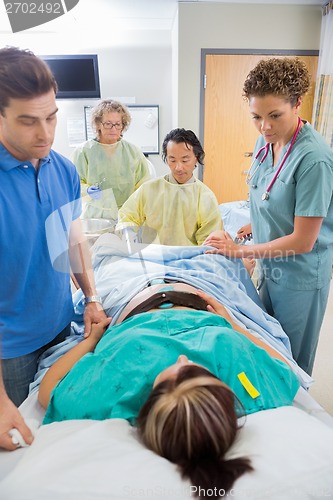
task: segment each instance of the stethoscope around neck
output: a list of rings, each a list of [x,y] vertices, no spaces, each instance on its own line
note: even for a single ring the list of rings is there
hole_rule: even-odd
[[[269,200],[269,194],[288,157],[295,142],[300,129],[302,121],[298,116],[298,123],[297,128],[293,136],[290,144],[286,152],[283,157],[281,162],[273,178],[262,195],[262,201],[266,201]],[[252,179],[259,168],[268,156],[270,145],[270,143],[266,143],[265,146],[261,147],[258,152],[257,152],[249,170],[246,180],[246,183],[253,188],[257,188],[257,184],[250,184],[251,179]],[[252,169],[255,162],[259,157],[264,150],[264,153],[254,171],[252,173]]]

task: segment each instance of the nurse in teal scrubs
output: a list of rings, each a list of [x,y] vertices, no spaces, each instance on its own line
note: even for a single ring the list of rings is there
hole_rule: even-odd
[[[279,321],[290,339],[294,358],[308,374],[312,373],[319,334],[327,303],[332,273],[333,249],[333,152],[320,134],[316,132],[310,124],[298,116],[303,97],[309,89],[310,78],[305,64],[296,58],[273,58],[260,61],[248,75],[243,87],[243,95],[248,101],[251,115],[255,126],[261,134],[256,143],[253,161],[247,180],[249,186],[251,225],[240,228],[237,235],[240,239],[252,232],[254,245],[237,246],[226,232],[212,233],[203,244],[216,247],[217,252],[232,257],[253,257],[259,259],[260,267],[259,292],[267,311]]]

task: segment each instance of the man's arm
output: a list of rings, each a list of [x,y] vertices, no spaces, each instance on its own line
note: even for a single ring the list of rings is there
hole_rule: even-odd
[[[96,296],[97,294],[88,243],[82,229],[81,220],[77,219],[72,222],[69,240],[69,258],[72,271],[85,297]],[[96,302],[92,302],[87,304],[86,304],[84,316],[84,335],[87,336],[90,334],[92,323],[98,323],[106,318],[102,305]]]
[[[38,399],[41,405],[46,409],[48,405],[52,391],[56,385],[70,370],[83,356],[89,352],[93,352],[100,339],[103,335],[111,320],[111,318],[103,318],[105,319],[98,324],[93,324],[92,327],[91,334],[86,338],[63,355],[48,369],[42,380],[39,388]]]
[[[0,363],[0,447],[10,451],[17,449],[17,445],[13,443],[11,438],[8,433],[11,429],[16,428],[21,434],[24,440],[27,444],[31,444],[33,440],[32,432],[26,424],[18,409],[9,398],[6,392],[3,381],[1,366],[1,360]]]

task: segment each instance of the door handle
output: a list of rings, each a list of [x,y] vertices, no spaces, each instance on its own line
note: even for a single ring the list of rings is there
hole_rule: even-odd
[[[249,171],[250,170],[243,170],[242,173],[244,175],[248,175]]]
[[[252,157],[253,156],[253,152],[244,152],[244,157]]]

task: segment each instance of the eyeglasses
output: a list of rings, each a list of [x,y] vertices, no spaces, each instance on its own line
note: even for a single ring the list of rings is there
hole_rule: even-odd
[[[117,123],[107,122],[109,121],[102,123],[101,121],[102,126],[107,129],[112,129],[113,127],[117,130],[121,130],[123,128],[123,124],[118,122]]]

